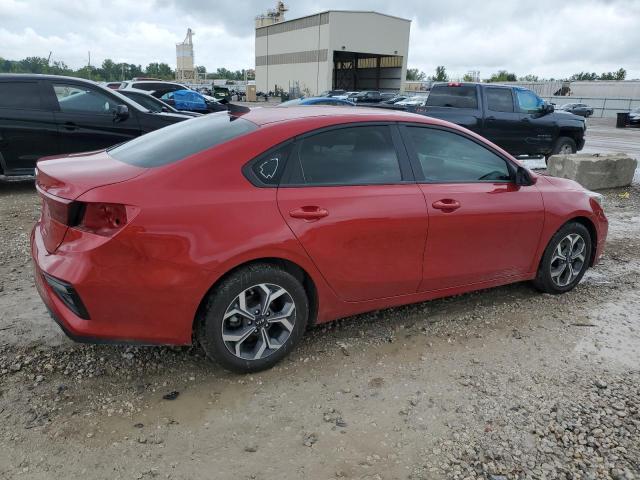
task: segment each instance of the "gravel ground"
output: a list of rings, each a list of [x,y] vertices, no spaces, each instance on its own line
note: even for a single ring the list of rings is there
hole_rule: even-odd
[[[104,479],[156,478],[275,479],[598,479],[640,480],[640,187],[605,192],[611,232],[604,259],[573,292],[561,296],[541,295],[525,283],[446,299],[365,314],[312,329],[292,355],[271,371],[245,376],[230,375],[206,360],[199,348],[93,346],[70,343],[48,317],[32,283],[27,237],[40,207],[31,182],[0,183],[0,478],[38,479],[65,478]]]

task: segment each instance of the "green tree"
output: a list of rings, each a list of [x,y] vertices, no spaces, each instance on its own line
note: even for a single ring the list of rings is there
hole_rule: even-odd
[[[533,82],[537,82],[539,81],[539,77],[535,75],[531,74],[529,74],[519,78],[520,81]]]
[[[517,76],[513,73],[509,73],[509,72],[505,70],[501,70],[496,73],[492,74],[490,78],[486,81],[491,82],[500,82],[517,81]]]
[[[446,70],[445,66],[437,66],[435,75],[430,78],[434,81],[446,82],[449,78],[446,72]]]
[[[408,68],[406,74],[406,80],[409,81],[422,81],[426,79],[426,74],[418,69],[419,68]]]
[[[473,82],[475,81],[474,77],[470,74],[466,73],[468,74],[463,75],[463,76],[462,80],[465,82]]]

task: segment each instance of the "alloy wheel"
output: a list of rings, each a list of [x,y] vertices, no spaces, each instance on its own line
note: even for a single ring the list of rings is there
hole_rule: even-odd
[[[258,360],[267,357],[279,349],[286,343],[294,328],[296,313],[295,303],[290,293],[279,285],[263,283],[246,289],[236,296],[227,308],[223,317],[222,328],[222,340],[230,353],[244,360]]]
[[[550,269],[550,276],[555,285],[559,287],[566,287],[578,277],[585,265],[586,244],[584,238],[580,235],[576,233],[571,233],[563,238],[558,244],[555,249],[551,260]]]

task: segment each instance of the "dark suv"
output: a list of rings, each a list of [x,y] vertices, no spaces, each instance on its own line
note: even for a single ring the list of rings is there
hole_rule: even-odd
[[[168,125],[189,119],[186,115],[162,112],[154,113],[115,91],[90,81],[77,78],[46,75],[18,74],[0,74],[0,175],[32,175],[38,159],[45,156],[103,149]]]

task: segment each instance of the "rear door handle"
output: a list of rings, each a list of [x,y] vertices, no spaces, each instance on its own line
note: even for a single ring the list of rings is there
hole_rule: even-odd
[[[450,212],[455,210],[461,207],[461,205],[458,201],[451,199],[443,199],[433,202],[432,207],[435,209],[442,210],[446,212]]]
[[[328,210],[315,206],[304,206],[290,211],[289,214],[292,218],[295,218],[307,220],[317,220],[325,217],[329,215]]]
[[[76,124],[72,122],[65,122],[64,124],[64,128],[67,130],[76,130],[77,128]]]

